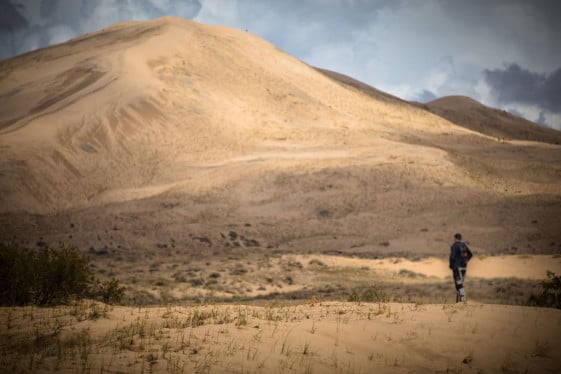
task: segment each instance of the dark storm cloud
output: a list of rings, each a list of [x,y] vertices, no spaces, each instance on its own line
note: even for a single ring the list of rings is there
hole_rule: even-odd
[[[109,26],[118,22],[130,20],[143,20],[155,18],[166,15],[173,15],[189,18],[195,17],[201,9],[201,4],[199,0],[177,0],[173,1],[157,0],[2,0],[0,7],[0,58],[6,58],[55,43]]]
[[[16,30],[27,26],[27,23],[25,19],[20,13],[19,7],[10,1],[6,1],[4,2],[0,2],[0,31],[7,31]]]
[[[0,2],[0,58],[11,55],[13,50],[17,49],[17,43],[14,37],[12,37],[14,34],[28,26],[26,19],[20,13],[20,7],[14,4],[10,1]]]
[[[561,25],[558,21],[561,14],[561,2],[557,0],[496,0],[492,1],[486,0],[472,0],[468,1],[460,0],[436,0],[440,8],[451,17],[455,19],[460,19],[465,22],[474,26],[483,25],[490,26],[489,22],[496,22],[493,26],[502,27],[505,25],[500,24],[500,19],[509,19],[512,14],[522,10],[525,16],[534,20],[540,21],[545,25],[547,25],[552,34],[559,35],[554,30],[561,30]]]
[[[525,69],[514,63],[513,63],[502,69],[486,70],[483,72],[485,80],[491,88],[492,92],[501,104],[517,103],[530,104],[554,113],[561,113],[561,68],[548,75],[538,73]]]

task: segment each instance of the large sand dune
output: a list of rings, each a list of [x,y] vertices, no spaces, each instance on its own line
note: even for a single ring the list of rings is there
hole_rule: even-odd
[[[314,69],[248,33],[232,29],[207,26],[175,18],[164,18],[153,21],[121,24],[62,44],[0,62],[0,127],[0,210],[3,214],[2,237],[26,241],[65,242],[82,247],[99,247],[99,232],[119,226],[120,236],[103,245],[137,248],[158,243],[158,235],[191,242],[188,235],[217,237],[231,224],[251,224],[253,234],[264,247],[296,246],[313,250],[323,250],[439,253],[454,231],[464,231],[478,249],[488,252],[560,252],[561,228],[558,218],[561,207],[561,149],[549,143],[502,140],[459,126],[436,115],[339,74]],[[145,228],[148,234],[141,238],[130,233]],[[541,126],[529,124],[524,131],[531,133]],[[499,118],[487,127],[505,127]],[[160,235],[150,228],[161,224]]]

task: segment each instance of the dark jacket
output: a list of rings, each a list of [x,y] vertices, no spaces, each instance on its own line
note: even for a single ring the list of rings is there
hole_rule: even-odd
[[[455,242],[450,249],[450,254],[449,265],[450,269],[466,268],[469,261],[473,256],[473,254],[469,248],[465,243],[461,242]]]

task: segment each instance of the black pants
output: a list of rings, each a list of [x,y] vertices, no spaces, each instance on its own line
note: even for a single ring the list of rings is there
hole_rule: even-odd
[[[467,268],[453,268],[452,271],[453,271],[453,275],[455,286],[457,293],[457,295],[456,302],[463,301],[465,301],[465,292],[463,283],[465,278]]]

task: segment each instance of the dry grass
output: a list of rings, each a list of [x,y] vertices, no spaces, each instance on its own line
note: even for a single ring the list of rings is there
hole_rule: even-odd
[[[320,302],[312,299],[309,303],[297,305],[272,304],[263,306],[241,305],[172,306],[152,307],[112,307],[90,302],[82,302],[71,306],[43,309],[29,307],[0,309],[2,320],[7,321],[0,329],[2,352],[0,368],[14,372],[168,372],[173,373],[196,372],[264,372],[324,373],[329,372],[391,372],[397,368],[404,370],[443,372],[470,370],[490,372],[537,371],[560,369],[560,357],[551,354],[551,349],[561,343],[559,335],[552,330],[561,327],[561,314],[556,310],[474,304],[447,304],[437,305],[420,304]],[[482,339],[492,333],[493,340]]]
[[[197,303],[218,302],[252,302],[263,303],[269,300],[306,300],[314,297],[335,301],[364,301],[369,302],[381,300],[407,302],[442,303],[455,300],[454,288],[445,258],[416,258],[412,260],[397,258],[364,259],[346,256],[274,254],[267,250],[253,249],[249,252],[242,248],[224,253],[191,255],[179,253],[161,257],[160,261],[137,259],[133,261],[118,260],[111,257],[94,259],[96,276],[103,279],[115,276],[127,287],[126,302],[135,305],[147,305],[183,302]],[[475,258],[468,271],[466,286],[469,298],[480,302],[524,305],[531,294],[538,294],[547,269],[561,274],[561,261],[550,256],[535,256],[531,258],[514,256],[500,257]],[[515,273],[505,271],[514,269]]]

